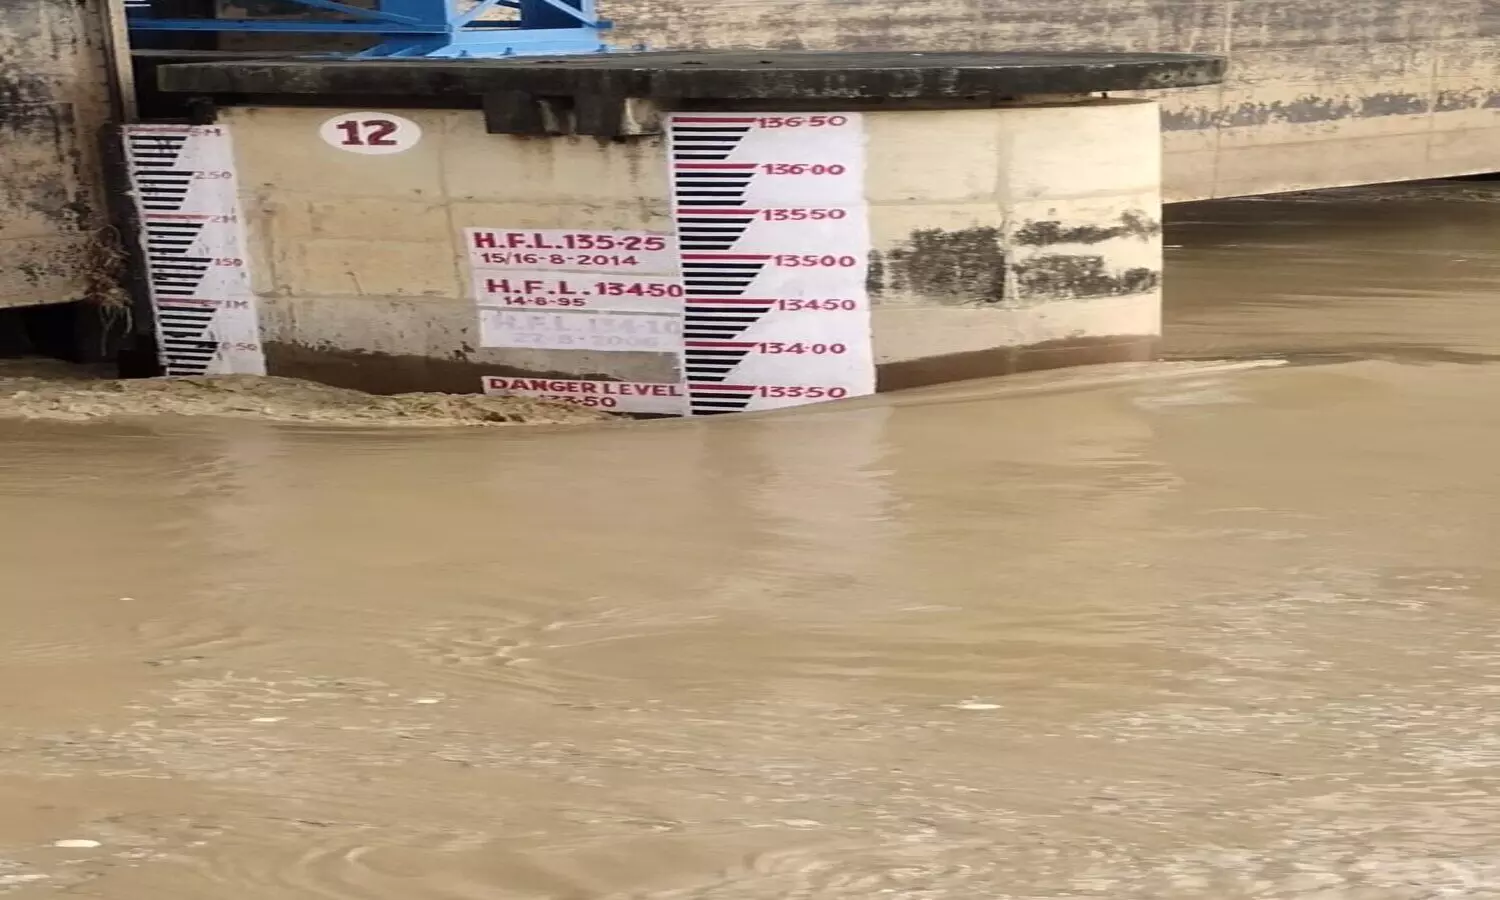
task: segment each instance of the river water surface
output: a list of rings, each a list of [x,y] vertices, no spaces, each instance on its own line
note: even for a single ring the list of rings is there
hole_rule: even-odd
[[[0,424],[0,895],[138,900],[494,900],[882,898],[1500,898],[1500,205],[1471,185],[1185,206],[1169,229],[1168,365],[970,383],[784,415],[559,430],[383,431],[203,420]],[[1198,365],[1194,360],[1286,359],[1275,367]]]

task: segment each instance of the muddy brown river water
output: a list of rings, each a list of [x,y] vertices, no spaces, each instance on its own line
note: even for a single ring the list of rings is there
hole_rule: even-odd
[[[1182,207],[1169,228],[1169,364],[969,383],[796,413],[725,420],[480,431],[360,430],[239,421],[0,422],[0,896],[134,900],[638,900],[834,898],[1275,898],[1500,898],[1500,199],[1500,191],[1467,184]],[[1194,361],[1287,359],[1271,368]]]

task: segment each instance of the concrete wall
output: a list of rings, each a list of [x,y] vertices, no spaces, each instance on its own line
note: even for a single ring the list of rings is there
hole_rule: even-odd
[[[97,270],[93,241],[101,224],[101,175],[96,136],[108,113],[108,99],[101,22],[96,0],[5,0],[0,3],[0,307],[64,302],[81,299],[90,291],[90,273]]]
[[[248,234],[253,289],[258,296],[268,371],[376,391],[426,389],[474,393],[483,374],[606,374],[623,380],[666,382],[678,380],[676,356],[650,353],[575,353],[561,362],[554,351],[481,349],[474,301],[470,299],[461,229],[471,227],[642,229],[670,231],[665,158],[660,140],[618,145],[608,153],[593,139],[528,139],[487,135],[480,111],[400,111],[424,130],[420,145],[402,154],[362,157],[332,149],[319,138],[318,126],[337,111],[321,109],[233,108],[222,110],[221,121],[232,129]]]
[[[1230,77],[1222,87],[1162,93],[1166,198],[1168,202],[1500,171],[1500,0],[710,0],[600,0],[604,14],[617,22],[611,41],[619,46],[645,44],[654,49],[703,48],[1010,50],[1117,50],[1207,52],[1231,57]],[[269,0],[222,0],[233,15],[248,5],[264,10]],[[233,46],[285,46],[282,40],[230,38]]]
[[[336,150],[319,137],[319,126],[340,110],[308,108],[223,108],[220,120],[232,133],[268,371],[370,390],[476,391],[483,375],[580,375],[646,382],[677,382],[679,354],[481,348],[463,237],[464,228],[673,230],[664,139],[538,138],[488,134],[479,111],[401,110],[423,130],[420,144],[398,155],[358,155]],[[875,355],[883,388],[1042,367],[1147,357],[1160,328],[1160,259],[1158,110],[1148,101],[1103,100],[997,109],[867,112],[864,191],[873,245],[869,282]]]
[[[654,47],[746,47],[867,50],[896,49],[1118,50],[1212,52],[1231,56],[1231,76],[1224,86],[1162,94],[1166,199],[1176,201],[1500,170],[1500,0],[712,0],[601,0],[607,14],[616,20],[618,43],[646,42]]]
[[[867,191],[873,244],[871,285],[872,321],[883,389],[1063,365],[1149,359],[1161,326],[1160,145],[1156,104],[1137,100],[1107,100],[1080,104],[1058,103],[995,109],[869,115]]]

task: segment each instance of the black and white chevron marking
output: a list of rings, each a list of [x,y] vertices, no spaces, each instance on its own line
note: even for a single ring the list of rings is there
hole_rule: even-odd
[[[201,221],[152,219],[144,223],[148,253],[153,256],[160,255],[184,255],[200,237],[205,223]]]
[[[770,261],[770,255],[758,254],[693,254],[683,253],[682,258],[683,282],[686,295],[698,297],[736,297],[742,295],[748,286],[753,283]]]
[[[147,212],[178,212],[184,206],[195,175],[192,171],[169,169],[147,169],[137,171],[136,180],[141,208]]]
[[[732,249],[756,218],[759,210],[702,209],[680,211],[677,216],[679,246],[684,251],[723,251]]]
[[[757,120],[752,117],[738,117],[734,118],[679,116],[672,121],[672,149],[674,162],[725,161],[736,149]]]
[[[756,346],[755,342],[732,341],[691,341],[684,341],[683,363],[686,379],[689,384],[723,382],[728,376]]]
[[[153,262],[150,267],[150,284],[154,294],[161,299],[190,299],[197,296],[209,268],[209,262],[201,259],[177,259],[165,262]]]
[[[175,303],[158,301],[156,313],[162,340],[162,353],[168,375],[204,375],[219,351],[219,342],[210,329],[218,309],[212,305]]]
[[[146,237],[149,279],[154,294],[161,298],[190,298],[196,296],[212,263],[212,258],[187,255],[205,225],[200,222],[146,221],[144,227]]]
[[[748,407],[756,392],[755,386],[715,384],[717,385],[689,385],[689,399],[690,413],[695,416],[723,414],[743,411]]]
[[[674,167],[673,189],[678,208],[709,206],[725,207],[742,205],[745,201],[745,194],[756,172],[757,163],[676,163]]]
[[[189,135],[185,134],[132,133],[127,136],[127,148],[132,163],[136,169],[172,169],[177,166],[186,147]]]
[[[223,369],[263,373],[264,363],[258,352],[258,330],[253,300],[239,270],[215,269],[216,257],[243,257],[232,167],[211,170],[212,189],[200,196],[195,184],[205,171],[204,163],[229,158],[228,138],[222,128],[144,125],[126,127],[124,138],[146,262],[147,280],[156,322],[160,351],[167,375],[193,376]],[[146,3],[134,2],[132,12],[145,8]],[[225,356],[230,347],[236,348],[238,356]],[[232,278],[215,277],[217,271]]]
[[[730,340],[739,337],[775,306],[776,300],[768,299],[688,298],[685,305],[684,339]]]

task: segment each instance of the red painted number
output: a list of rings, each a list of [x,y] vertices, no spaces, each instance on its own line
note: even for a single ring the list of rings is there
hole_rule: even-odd
[[[398,129],[397,123],[384,119],[355,120],[351,119],[338,123],[335,127],[345,134],[340,145],[347,146],[396,146],[399,142],[391,137]]]
[[[762,165],[762,171],[770,175],[789,175],[793,176],[808,175],[843,175],[846,171],[846,167],[839,164],[766,163]]]
[[[848,123],[847,117],[840,115],[811,115],[807,116],[781,116],[761,117],[757,119],[757,126],[764,128],[828,127],[835,127],[842,126]]]
[[[770,398],[841,399],[848,396],[848,390],[842,387],[761,385],[755,388],[755,392],[760,396]]]
[[[775,265],[787,267],[838,267],[847,268],[856,266],[858,262],[854,256],[815,255],[811,254],[782,254],[771,257]]]
[[[770,221],[803,221],[840,220],[846,218],[847,210],[838,208],[824,209],[777,208],[761,210],[763,219]]]
[[[757,344],[757,348],[761,353],[772,354],[811,354],[815,355],[840,354],[847,352],[847,346],[840,343],[830,343],[832,344],[796,342],[787,343],[783,342],[766,342]]]

